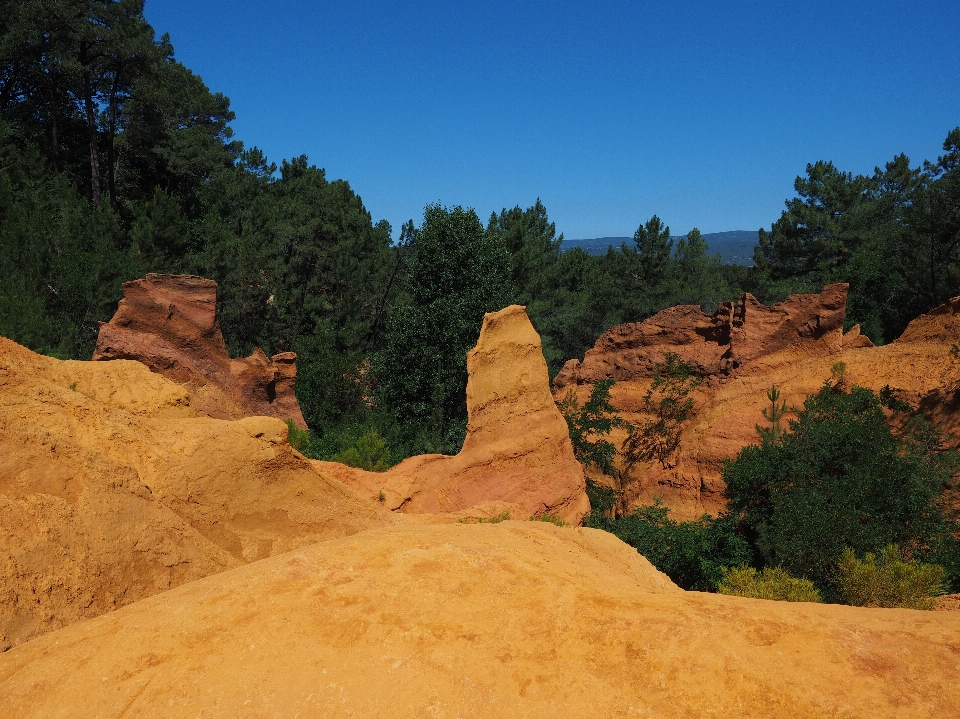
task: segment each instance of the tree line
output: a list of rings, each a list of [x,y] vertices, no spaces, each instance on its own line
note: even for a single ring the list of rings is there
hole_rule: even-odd
[[[0,333],[42,353],[68,358],[90,358],[99,325],[115,311],[122,282],[153,272],[187,272],[218,281],[220,321],[232,355],[290,350],[298,352],[298,398],[312,431],[309,446],[316,456],[337,456],[373,433],[387,440],[391,463],[419,451],[457,451],[465,429],[465,354],[476,341],[484,312],[524,303],[541,338],[552,375],[570,358],[582,356],[604,330],[680,303],[699,304],[707,311],[747,290],[770,302],[797,291],[818,291],[825,282],[850,281],[849,323],[859,322],[875,342],[893,340],[913,316],[960,292],[960,127],[948,135],[942,158],[914,169],[902,155],[871,177],[851,176],[824,162],[810,165],[779,220],[761,234],[753,268],[720,264],[695,227],[677,240],[657,215],[639,225],[632,241],[595,258],[578,249],[563,251],[563,241],[542,202],[494,211],[485,221],[470,207],[431,205],[396,231],[383,219],[377,223],[347,180],[331,179],[304,155],[276,163],[232,136],[230,102],[177,60],[169,35],[158,36],[143,16],[143,0],[0,0]]]

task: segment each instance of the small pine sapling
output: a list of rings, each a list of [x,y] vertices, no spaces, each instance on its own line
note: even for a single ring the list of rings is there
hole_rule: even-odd
[[[767,392],[766,395],[771,404],[769,408],[762,409],[761,412],[764,418],[770,423],[770,427],[761,427],[759,424],[755,426],[756,431],[761,438],[763,442],[773,442],[780,438],[783,434],[784,430],[781,424],[781,420],[787,411],[786,401],[780,402],[781,392],[774,384]]]

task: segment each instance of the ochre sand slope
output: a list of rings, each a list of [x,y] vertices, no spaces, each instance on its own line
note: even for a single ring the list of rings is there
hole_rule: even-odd
[[[377,529],[276,556],[168,591],[106,615],[43,636],[0,655],[0,716],[34,717],[633,717],[924,718],[957,716],[960,705],[960,614],[770,602],[679,591],[630,547],[604,532],[531,522],[506,522],[494,525],[442,525]]]
[[[309,463],[286,444],[287,427],[278,419],[254,416],[235,422],[195,417],[188,391],[134,361],[65,362],[39,355],[0,337],[0,651],[40,633],[108,611],[179,584],[301,546],[402,520],[333,479],[318,476]]]

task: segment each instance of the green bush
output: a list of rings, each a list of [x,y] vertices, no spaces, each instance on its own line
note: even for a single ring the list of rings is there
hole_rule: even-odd
[[[458,519],[457,523],[472,524],[478,523],[481,524],[485,523],[494,524],[510,520],[512,515],[508,512],[504,512],[487,518],[467,519]]]
[[[581,406],[575,390],[571,388],[562,400],[556,403],[567,423],[575,456],[584,466],[593,465],[605,474],[611,475],[614,471],[612,461],[616,451],[615,445],[602,437],[609,435],[613,428],[623,427],[632,432],[632,427],[617,414],[615,409],[610,403],[610,390],[614,383],[613,379],[602,379],[593,384],[588,402]]]
[[[307,457],[314,457],[313,449],[311,445],[311,433],[309,429],[301,429],[296,426],[291,418],[284,421],[288,427],[288,432],[287,441],[289,445],[302,454]]]
[[[357,432],[363,429],[355,426],[342,427],[337,434],[324,436],[307,429],[299,429],[290,418],[286,422],[288,429],[288,444],[308,458],[337,462],[369,471],[382,472],[391,466],[391,453],[386,441],[375,428],[366,428],[361,435],[357,436]]]
[[[946,572],[943,567],[905,559],[896,545],[889,545],[876,554],[867,552],[862,561],[850,548],[845,550],[838,565],[839,573],[837,584],[842,602],[856,606],[925,609],[932,609],[936,597],[945,592]]]
[[[782,601],[807,602],[822,602],[821,594],[810,580],[792,577],[783,568],[764,568],[761,573],[751,566],[741,566],[741,567],[724,571],[723,578],[718,584],[719,593],[728,595]]]
[[[531,521],[538,521],[547,522],[559,526],[569,526],[568,523],[557,516],[549,513],[545,513],[538,516],[531,516]]]
[[[371,429],[358,439],[354,445],[333,456],[331,460],[368,471],[381,472],[389,468],[389,452],[386,442],[375,429]]]
[[[749,538],[761,566],[780,566],[792,575],[811,579],[829,602],[837,599],[836,567],[847,547],[858,553],[874,552],[890,544],[920,548],[918,558],[936,561],[955,574],[960,564],[957,541],[952,537],[956,527],[942,502],[942,491],[957,463],[956,452],[943,450],[940,435],[915,418],[901,431],[892,430],[884,413],[884,402],[868,389],[833,384],[828,380],[818,393],[808,396],[786,432],[742,449],[735,460],[725,462],[722,472],[731,513],[738,518],[744,535]]]
[[[595,509],[585,520],[584,525],[610,532],[639,551],[659,570],[665,573],[679,586],[685,589],[707,591],[714,590],[723,576],[723,569],[750,563],[752,556],[748,542],[737,533],[736,521],[727,515],[713,519],[706,515],[694,522],[677,522],[669,517],[669,510],[658,498],[652,506],[638,508],[631,514],[611,519]]]
[[[648,416],[631,434],[624,443],[623,451],[628,464],[633,465],[643,461],[658,460],[665,469],[669,467],[669,458],[679,446],[683,424],[689,419],[694,407],[694,399],[689,395],[703,383],[693,367],[684,361],[676,353],[666,352],[663,362],[654,364],[653,380],[644,397],[644,410]]]

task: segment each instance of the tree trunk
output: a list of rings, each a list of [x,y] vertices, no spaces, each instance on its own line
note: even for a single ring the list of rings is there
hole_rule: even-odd
[[[113,79],[110,96],[110,123],[108,137],[108,190],[110,203],[112,208],[117,210],[117,203],[115,177],[115,162],[116,110],[116,99],[117,91],[120,80],[120,71],[117,70]]]
[[[100,179],[100,163],[97,139],[97,134],[90,66],[88,62],[83,62],[87,54],[87,48],[85,43],[81,48],[81,62],[83,66],[83,87],[90,155],[91,189],[91,199],[94,206],[100,207],[102,194]]]
[[[56,98],[52,80],[50,86],[50,108],[51,130],[51,156],[55,176],[60,174],[59,151],[59,141],[57,117]]]

